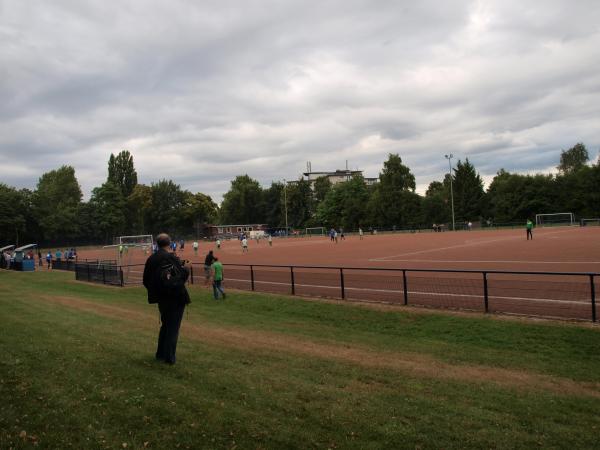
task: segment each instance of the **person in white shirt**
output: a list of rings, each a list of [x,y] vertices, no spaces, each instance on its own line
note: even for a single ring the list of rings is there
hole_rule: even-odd
[[[243,253],[248,252],[248,242],[246,238],[247,237],[244,237],[241,242],[242,247],[242,251]]]

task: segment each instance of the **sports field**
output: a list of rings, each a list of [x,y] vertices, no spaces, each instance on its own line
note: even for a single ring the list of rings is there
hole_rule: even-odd
[[[182,323],[177,365],[170,367],[153,360],[158,326],[156,306],[147,304],[144,289],[136,287],[125,289],[75,282],[70,271],[25,273],[0,270],[0,448],[77,448],[338,449],[599,448],[600,412],[600,331],[590,324],[557,323],[365,305],[332,303],[280,296],[240,292],[216,303],[205,289],[191,289],[192,303]]]
[[[594,308],[592,287],[600,294],[600,277],[561,275],[499,274],[492,271],[584,273],[600,272],[600,227],[557,227],[535,229],[533,240],[526,241],[524,230],[478,231],[447,233],[405,233],[365,236],[362,241],[356,236],[350,236],[336,243],[325,237],[276,239],[271,248],[266,241],[250,241],[249,253],[243,254],[238,241],[225,241],[219,251],[213,243],[202,243],[197,256],[189,245],[178,255],[195,263],[194,281],[200,282],[203,257],[210,248],[225,264],[238,266],[227,266],[227,284],[230,288],[331,298],[392,303],[583,320],[598,320],[598,304]],[[110,259],[117,257],[113,250],[81,252],[81,257]],[[126,269],[126,282],[138,285],[141,281],[141,266]],[[146,257],[139,249],[126,256],[128,264],[141,264]],[[471,270],[475,273],[434,272],[440,270]],[[382,271],[350,269],[352,268],[386,268]],[[293,276],[288,266],[295,266]],[[265,264],[283,267],[264,267]],[[407,271],[389,269],[416,269]],[[338,270],[345,267],[343,274]]]

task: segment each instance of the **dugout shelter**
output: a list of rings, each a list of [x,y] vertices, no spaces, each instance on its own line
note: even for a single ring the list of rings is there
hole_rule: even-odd
[[[14,256],[13,269],[19,271],[35,271],[35,254],[33,254],[33,250],[37,248],[37,244],[29,244],[16,248],[14,251]],[[34,255],[30,257],[30,252]]]
[[[15,248],[15,245],[5,245],[7,246],[0,247],[0,269],[5,269],[9,268],[9,264],[7,264],[7,263],[4,256],[4,252],[8,252]]]

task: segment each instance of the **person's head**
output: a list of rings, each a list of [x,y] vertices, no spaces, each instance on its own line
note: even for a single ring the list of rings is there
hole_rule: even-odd
[[[214,259],[214,263],[215,262],[219,260],[216,256]]]
[[[210,250],[209,253],[211,256],[213,254],[213,250]]]
[[[168,234],[164,233],[162,233],[157,236],[156,241],[157,244],[159,248],[168,248],[171,244],[171,240]]]

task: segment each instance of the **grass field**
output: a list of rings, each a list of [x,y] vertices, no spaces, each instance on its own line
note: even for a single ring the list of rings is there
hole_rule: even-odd
[[[148,305],[142,288],[110,288],[73,282],[73,273],[19,273],[0,271],[0,448],[36,447],[41,448],[359,448],[600,448],[600,329],[591,325],[544,322],[311,301],[294,298],[231,292],[226,302],[214,302],[205,289],[192,289],[192,303],[182,325],[177,365],[171,367],[153,361],[158,324],[157,307]]]

